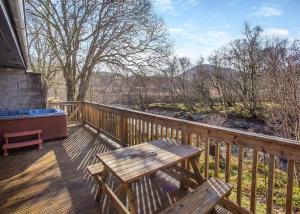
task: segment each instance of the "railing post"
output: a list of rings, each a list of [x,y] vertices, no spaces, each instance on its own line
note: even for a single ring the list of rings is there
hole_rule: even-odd
[[[128,143],[128,133],[127,120],[127,116],[125,112],[126,111],[122,111],[120,115],[120,122],[119,126],[120,134],[120,142],[121,146],[125,147]]]
[[[188,144],[187,139],[188,139],[187,136],[187,125],[188,124],[184,123],[181,128],[182,132],[181,130],[181,143],[184,145]],[[181,166],[186,169],[188,169],[188,164],[186,163],[188,163],[186,160],[181,162]],[[185,189],[185,187],[183,186],[180,187],[183,189]]]
[[[184,144],[188,144],[187,139],[187,125],[185,122],[183,126],[182,124],[181,131],[182,129],[181,138],[181,143]]]

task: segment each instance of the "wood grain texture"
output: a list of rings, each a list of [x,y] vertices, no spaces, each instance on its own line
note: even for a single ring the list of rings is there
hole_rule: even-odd
[[[101,154],[97,156],[104,165],[115,175],[124,183],[128,183],[133,181],[141,177],[152,173],[158,170],[175,164],[191,157],[200,155],[201,149],[187,145],[177,145],[170,140],[166,139],[160,139],[150,143],[146,143],[110,152],[106,154]]]

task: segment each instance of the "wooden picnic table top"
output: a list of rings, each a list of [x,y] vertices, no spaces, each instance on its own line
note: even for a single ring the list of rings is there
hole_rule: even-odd
[[[97,154],[97,156],[108,170],[118,177],[123,183],[128,183],[136,180],[143,176],[151,174],[159,170],[169,167],[186,159],[199,155],[202,149],[188,145],[179,145],[176,141],[168,139],[159,139],[149,143],[145,143],[129,147],[123,148],[103,154]]]

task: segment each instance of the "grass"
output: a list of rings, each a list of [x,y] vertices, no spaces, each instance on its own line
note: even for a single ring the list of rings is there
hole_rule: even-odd
[[[215,104],[212,109],[208,106],[203,106],[199,103],[195,103],[193,106],[193,113],[201,113],[205,114],[212,113],[219,113],[226,114],[232,116],[246,118],[250,119],[252,116],[249,111],[248,109],[244,108],[242,104],[238,103],[234,106],[225,108],[220,105],[222,104]],[[148,105],[148,109],[157,109],[162,110],[179,111],[187,112],[189,111],[187,107],[182,103],[153,103]]]
[[[163,110],[178,111],[187,111],[187,109],[183,103],[153,103],[148,105],[148,109],[159,109]]]
[[[283,213],[285,209],[287,173],[277,168],[276,168],[274,172],[273,207],[274,213]],[[269,169],[268,165],[268,161],[264,162],[258,162],[257,185],[257,192],[256,190],[257,198],[256,213],[266,213],[266,196],[268,187],[268,173]],[[241,203],[242,207],[250,209],[250,200],[252,177],[252,158],[248,159],[244,159],[243,162],[242,190],[242,198]],[[238,168],[238,159],[236,156],[232,156],[231,165],[231,170],[230,183],[234,185],[234,188],[230,196],[230,200],[236,201],[237,190]],[[295,182],[294,187],[293,201],[294,207],[300,208],[300,188]],[[220,159],[220,164],[219,177],[225,179],[225,161]],[[209,166],[209,176],[214,176],[214,157],[210,155]],[[204,164],[201,164],[200,170],[204,173]],[[204,163],[204,155],[202,155],[200,163]]]

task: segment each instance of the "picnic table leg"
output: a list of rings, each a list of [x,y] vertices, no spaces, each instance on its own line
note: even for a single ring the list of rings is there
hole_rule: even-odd
[[[185,182],[180,181],[180,189],[185,191],[188,190],[189,187],[184,183]],[[181,162],[181,167],[185,169],[186,169],[185,165],[186,167],[186,161],[182,161],[184,162]]]
[[[114,191],[116,195],[120,198],[122,194],[126,193],[125,192],[125,189],[124,184],[120,184],[116,189],[115,191]]]
[[[124,185],[128,199],[130,213],[135,214],[137,213],[137,205],[136,198],[132,189],[132,185],[128,186],[130,185],[126,184]]]
[[[193,157],[195,158],[191,158],[189,161],[193,169],[193,171],[195,175],[198,179],[198,181],[200,184],[204,183],[204,180],[202,176],[197,163],[198,157]]]
[[[101,196],[103,192],[103,185],[105,184],[107,177],[108,172],[106,168],[107,167],[105,167],[101,176],[101,180],[99,179],[97,179],[98,187],[98,189],[96,199],[99,203],[100,202]]]

